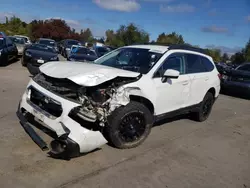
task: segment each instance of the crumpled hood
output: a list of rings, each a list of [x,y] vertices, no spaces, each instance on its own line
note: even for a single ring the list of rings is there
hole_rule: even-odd
[[[129,71],[124,70],[96,64],[92,63],[70,62],[65,62],[59,61],[57,62],[51,62],[44,64],[40,67],[40,71],[47,75],[48,76],[56,78],[66,78],[76,83],[77,84],[84,86],[95,86],[118,77],[136,77],[140,75],[140,73]]]

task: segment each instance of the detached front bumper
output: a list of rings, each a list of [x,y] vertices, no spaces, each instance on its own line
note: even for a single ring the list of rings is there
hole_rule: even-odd
[[[76,107],[80,106],[80,104],[67,100],[49,91],[42,87],[32,80],[28,83],[27,89],[23,95],[21,100],[17,111],[17,115],[22,125],[25,130],[38,146],[43,150],[48,149],[47,145],[40,136],[36,133],[32,127],[34,124],[27,118],[27,115],[33,117],[39,121],[45,130],[47,129],[55,134],[54,140],[51,143],[51,153],[59,156],[64,155],[70,156],[75,155],[78,153],[87,153],[98,148],[103,145],[107,143],[107,140],[105,139],[100,131],[93,131],[86,128],[82,125],[69,117],[69,113]],[[61,105],[61,115],[57,117],[54,116],[42,109],[38,106],[30,101],[30,96],[29,89],[31,87],[38,91],[43,95],[56,102]]]

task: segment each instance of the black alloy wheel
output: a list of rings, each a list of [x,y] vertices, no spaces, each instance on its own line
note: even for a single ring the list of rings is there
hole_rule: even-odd
[[[146,127],[145,118],[143,113],[139,111],[135,111],[127,114],[121,119],[119,130],[120,137],[121,137],[123,141],[128,142],[133,142],[137,140],[145,133]]]

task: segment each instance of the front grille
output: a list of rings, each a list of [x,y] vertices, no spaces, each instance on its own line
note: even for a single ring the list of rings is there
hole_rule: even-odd
[[[63,79],[50,77],[42,73],[40,73],[33,78],[33,80],[41,86],[55,94],[68,98],[75,99],[77,99],[77,91],[79,90],[80,86],[71,81],[67,79]]]
[[[57,101],[44,94],[32,87],[30,89],[31,92],[29,101],[34,104],[41,109],[46,112],[50,114],[55,117],[59,117],[62,113],[62,107],[60,103],[60,102]]]

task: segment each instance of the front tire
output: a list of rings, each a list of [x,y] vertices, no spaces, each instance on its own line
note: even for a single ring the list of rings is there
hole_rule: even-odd
[[[213,104],[214,104],[214,97],[212,93],[208,92],[205,96],[198,111],[194,114],[195,116],[195,120],[201,122],[206,121],[209,116],[211,112]]]
[[[108,123],[106,127],[107,134],[108,138],[113,145],[118,148],[122,149],[126,149],[135,147],[141,144],[146,139],[150,132],[154,121],[153,120],[153,116],[149,109],[142,104],[138,102],[131,101],[130,103],[123,107],[120,107],[115,110],[108,118]]]

